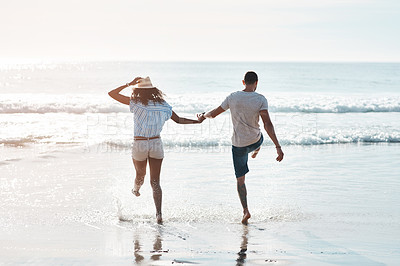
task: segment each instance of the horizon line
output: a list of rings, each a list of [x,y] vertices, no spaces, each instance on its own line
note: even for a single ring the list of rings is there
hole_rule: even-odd
[[[86,58],[80,59],[74,58],[70,59],[66,58],[0,58],[0,65],[21,64],[40,64],[63,63],[122,63],[120,62],[126,63],[130,62],[135,63],[345,63],[389,63],[400,63],[400,61],[369,60],[362,61],[358,60],[291,60],[149,60],[123,59],[90,59]]]

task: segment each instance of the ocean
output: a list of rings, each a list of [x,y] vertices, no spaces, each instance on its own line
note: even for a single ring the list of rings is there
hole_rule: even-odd
[[[132,263],[158,265],[197,263],[211,265],[255,265],[278,264],[315,265],[395,265],[400,263],[400,208],[400,166],[400,63],[287,63],[231,62],[70,62],[56,63],[0,65],[0,226],[0,252],[5,263],[16,264],[102,263],[127,265]],[[247,228],[240,224],[241,208],[237,193],[230,152],[232,127],[229,111],[199,125],[180,125],[168,120],[162,133],[166,154],[161,175],[164,196],[163,205],[164,226],[155,225],[150,185],[145,184],[141,198],[135,198],[130,194],[134,173],[129,153],[134,129],[130,108],[111,99],[107,92],[139,76],[150,76],[154,84],[165,93],[167,101],[178,115],[194,119],[196,114],[216,108],[232,92],[243,89],[242,80],[247,70],[254,70],[260,76],[257,91],[268,99],[270,115],[285,155],[284,162],[276,163],[274,147],[264,131],[265,140],[259,156],[250,162],[250,172],[247,177],[248,199],[252,217]],[[246,257],[238,254],[245,242],[247,250]],[[130,88],[122,93],[130,95]]]
[[[115,62],[113,63],[82,63],[2,66],[0,70],[1,116],[0,120],[1,130],[0,145],[20,145],[36,143],[54,144],[58,143],[111,144],[130,145],[132,130],[131,116],[128,108],[114,101],[107,95],[108,91],[131,80],[136,76],[151,76],[154,82],[167,96],[167,100],[178,114],[193,117],[198,113],[217,107],[229,93],[242,89],[241,81],[245,72],[250,69],[256,71],[260,78],[257,92],[266,96],[269,102],[269,109],[279,138],[283,145],[309,145],[355,143],[400,143],[399,121],[400,105],[400,64],[371,63],[367,64],[337,63],[143,63]],[[227,112],[217,119],[198,126],[182,126],[169,121],[162,135],[167,146],[202,146],[230,145],[230,138],[232,131],[231,121]],[[126,96],[132,92],[125,90]]]

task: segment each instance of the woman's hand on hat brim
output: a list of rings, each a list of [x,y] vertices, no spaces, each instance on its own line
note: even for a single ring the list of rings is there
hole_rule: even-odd
[[[133,81],[128,84],[132,85],[136,85],[138,82],[138,81],[142,79],[141,77],[136,77],[136,79],[135,77]]]

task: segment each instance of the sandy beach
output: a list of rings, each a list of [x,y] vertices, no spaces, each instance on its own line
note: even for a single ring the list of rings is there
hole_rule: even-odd
[[[392,149],[391,145],[331,145],[312,147],[286,147],[287,161],[282,164],[274,163],[272,147],[264,147],[256,160],[250,162],[251,171],[248,180],[249,206],[253,216],[248,227],[240,224],[241,211],[235,188],[235,181],[232,173],[229,147],[198,149],[167,148],[162,176],[164,225],[156,225],[148,179],[138,199],[130,193],[133,173],[128,150],[109,147],[108,151],[98,151],[98,147],[72,147],[67,144],[64,151],[36,148],[29,157],[4,162],[0,167],[2,185],[1,200],[1,215],[0,254],[2,264],[53,265],[131,265],[137,263],[143,265],[199,264],[210,265],[397,265],[400,253],[397,237],[400,231],[397,192],[400,183],[392,170],[395,161],[373,158],[375,153],[386,154],[387,158],[399,158],[398,149]],[[18,148],[2,147],[2,151],[14,149],[17,158]],[[381,183],[381,175],[385,175],[385,182]],[[337,165],[330,165],[333,160]]]

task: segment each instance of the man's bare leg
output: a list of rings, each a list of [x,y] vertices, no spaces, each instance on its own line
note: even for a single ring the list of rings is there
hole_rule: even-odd
[[[159,159],[149,158],[150,174],[150,178],[151,186],[153,190],[153,197],[156,209],[156,213],[157,223],[161,224],[162,222],[162,214],[161,210],[162,204],[162,190],[160,184],[160,175],[161,167],[163,159]]]
[[[253,151],[252,155],[251,156],[252,158],[256,158],[257,155],[261,148],[261,145],[260,147]]]
[[[247,192],[245,184],[245,176],[240,176],[242,177],[237,178],[237,188],[239,196],[243,209],[243,213],[242,224],[243,224],[247,225],[248,221],[248,220],[251,216],[251,215],[248,209],[247,202]]]
[[[146,171],[147,159],[143,161],[138,161],[132,158],[136,171],[136,176],[134,184],[134,189],[133,187],[132,192],[136,197],[140,196],[140,195],[139,191],[144,182],[144,178],[146,174]]]

